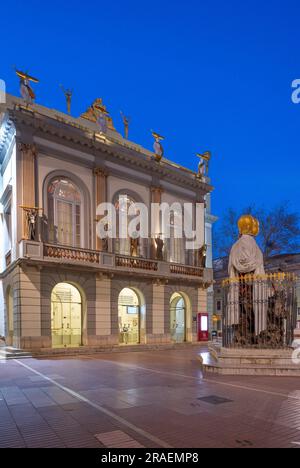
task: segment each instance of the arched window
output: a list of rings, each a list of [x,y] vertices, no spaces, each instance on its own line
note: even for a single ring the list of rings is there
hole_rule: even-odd
[[[72,181],[64,177],[58,177],[53,179],[48,186],[48,214],[49,236],[49,241],[55,243],[77,247],[82,247],[82,237],[81,233],[82,229],[82,196],[80,191]]]
[[[179,227],[183,221],[182,211],[171,211],[170,216],[170,227],[169,225],[170,233],[170,237],[167,241],[168,249],[169,250],[168,255],[168,260],[173,263],[179,263],[184,264],[185,262],[184,239],[181,236],[180,238],[176,237],[176,230],[175,223],[179,223]],[[182,235],[184,235],[183,228],[182,230]]]
[[[115,243],[115,252],[123,255],[132,256],[143,256],[143,239],[139,239],[134,246],[129,237],[125,238],[120,238],[120,217],[122,214],[122,210],[125,214],[124,218],[125,222],[124,230],[125,228],[128,235],[128,228],[129,224],[136,216],[136,214],[130,216],[128,213],[130,206],[138,202],[134,198],[124,193],[119,193],[117,197],[114,201],[117,216],[116,220],[117,224],[116,228],[117,236]]]

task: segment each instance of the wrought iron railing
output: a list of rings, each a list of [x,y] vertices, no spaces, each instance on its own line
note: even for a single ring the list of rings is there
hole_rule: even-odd
[[[290,347],[294,339],[294,330],[296,326],[297,318],[296,287],[296,275],[288,273],[277,273],[257,276],[253,275],[241,275],[235,278],[224,280],[223,285],[224,306],[223,329],[223,346],[228,347],[236,347],[277,348]]]
[[[99,252],[91,250],[80,249],[78,248],[66,247],[48,244],[44,244],[44,256],[57,259],[61,259],[91,263],[99,263]]]

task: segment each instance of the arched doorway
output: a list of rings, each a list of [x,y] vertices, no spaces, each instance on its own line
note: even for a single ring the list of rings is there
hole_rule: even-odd
[[[74,286],[68,283],[59,283],[54,288],[51,295],[51,319],[52,341],[52,347],[77,347],[82,345],[82,298],[78,289]]]
[[[141,295],[133,289],[129,288],[125,288],[119,293],[118,304],[118,312],[119,334],[119,343],[122,345],[129,345],[140,344],[144,338],[145,318],[145,306]]]
[[[170,300],[170,327],[171,339],[173,342],[180,343],[185,342],[187,338],[186,333],[186,302],[182,294],[178,293],[174,293]]]
[[[13,304],[13,290],[10,286],[7,288],[6,297],[6,344],[9,346],[13,346],[14,326]]]

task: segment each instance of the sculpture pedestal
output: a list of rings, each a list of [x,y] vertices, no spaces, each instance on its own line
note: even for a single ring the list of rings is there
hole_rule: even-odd
[[[294,349],[266,349],[244,348],[236,349],[230,348],[226,348],[216,345],[210,345],[209,349],[209,353],[201,353],[200,358],[203,370],[205,372],[223,375],[240,375],[273,376],[300,376],[300,364],[294,364],[292,358]],[[300,356],[300,348],[299,353]]]

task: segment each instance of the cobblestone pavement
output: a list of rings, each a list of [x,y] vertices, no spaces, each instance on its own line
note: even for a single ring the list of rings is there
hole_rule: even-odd
[[[202,376],[198,359],[199,347],[189,349],[105,354],[90,356],[0,361],[0,447],[163,447],[186,448],[217,447],[300,447],[300,378]]]

